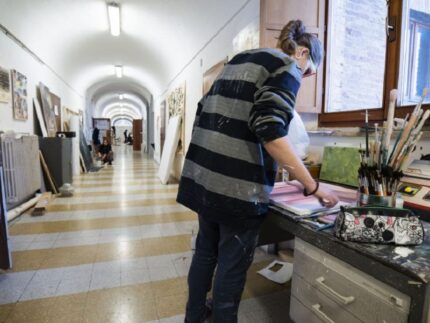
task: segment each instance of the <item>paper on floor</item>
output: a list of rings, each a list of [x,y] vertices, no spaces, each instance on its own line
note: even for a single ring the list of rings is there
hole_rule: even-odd
[[[280,284],[283,284],[290,280],[292,276],[293,272],[293,264],[287,262],[283,262],[276,260],[271,263],[271,264],[259,271],[257,273],[261,275],[270,280]],[[280,266],[281,266],[278,270],[274,271],[275,268],[279,267]]]

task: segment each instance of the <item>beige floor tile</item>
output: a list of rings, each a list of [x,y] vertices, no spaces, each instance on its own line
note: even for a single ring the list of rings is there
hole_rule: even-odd
[[[7,304],[5,305],[0,305],[0,322],[5,322],[14,309],[15,305],[16,304]]]
[[[34,223],[20,223],[13,225],[10,229],[10,235],[16,235],[40,234],[55,233],[70,232],[88,230],[106,229],[115,228],[126,228],[141,225],[165,223],[172,223],[177,222],[192,221],[196,219],[196,215],[192,212],[188,211],[182,212],[175,212],[163,214],[159,214],[135,216],[109,217],[108,219],[104,218],[82,219],[76,220],[54,221]]]
[[[156,304],[158,316],[160,318],[164,318],[182,314],[184,313],[187,300],[187,293],[183,292],[173,295],[163,296],[156,298]]]
[[[6,322],[23,322],[21,323],[30,322],[44,322],[48,321],[49,312],[52,307],[54,303],[53,298],[47,298],[45,299],[35,300],[22,302],[18,302],[15,306],[12,313],[9,317]]]

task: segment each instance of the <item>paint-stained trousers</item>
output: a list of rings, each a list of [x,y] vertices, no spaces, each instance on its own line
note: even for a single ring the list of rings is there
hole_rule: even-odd
[[[186,311],[185,323],[201,323],[207,315],[206,298],[213,282],[212,323],[229,323],[238,322],[237,314],[240,301],[246,280],[246,273],[253,260],[255,250],[258,240],[259,231],[263,219],[251,220],[246,220],[239,226],[231,226],[206,219],[203,215],[199,215],[199,230],[196,242],[196,248],[188,276],[189,296]],[[215,279],[212,278],[216,267]]]

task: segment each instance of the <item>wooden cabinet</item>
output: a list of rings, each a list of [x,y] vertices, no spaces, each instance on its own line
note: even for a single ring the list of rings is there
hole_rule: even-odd
[[[324,44],[325,28],[325,0],[261,0],[260,23],[260,46],[265,48],[269,47],[276,48],[277,38],[284,25],[291,20],[300,19],[304,22],[308,32],[315,34]],[[296,103],[296,110],[299,112],[316,113],[320,113],[322,108],[323,82],[323,64],[321,64],[317,74],[307,78],[303,79],[301,87],[299,91]]]

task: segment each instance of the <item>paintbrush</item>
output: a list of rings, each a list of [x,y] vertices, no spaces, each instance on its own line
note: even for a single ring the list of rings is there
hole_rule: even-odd
[[[390,91],[390,97],[389,106],[386,125],[385,130],[385,140],[383,144],[381,146],[383,157],[383,163],[387,163],[388,152],[389,150],[390,144],[393,128],[393,123],[395,112],[395,108],[397,96],[397,91],[398,90],[394,89]]]
[[[396,161],[405,144],[409,138],[410,135],[413,129],[416,125],[422,104],[429,91],[426,87],[423,91],[421,98],[414,110],[409,121],[405,127],[398,143],[395,150],[391,160],[390,163],[390,167],[394,167]]]

